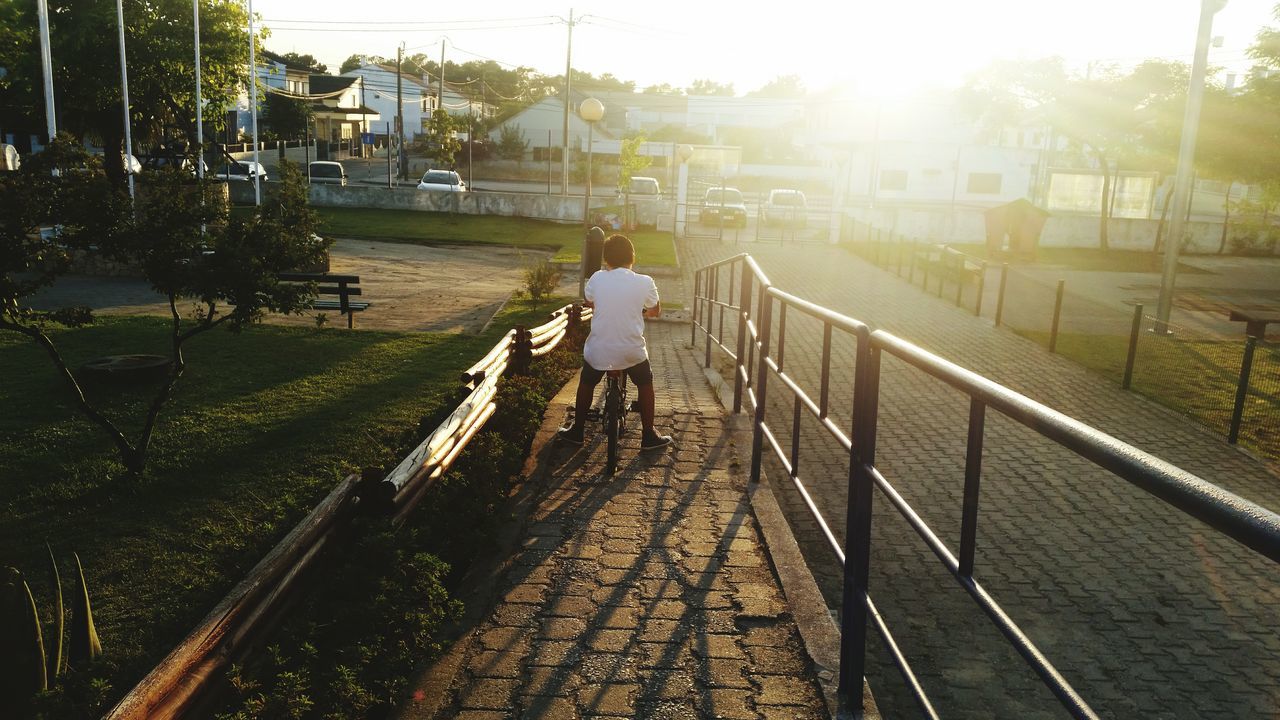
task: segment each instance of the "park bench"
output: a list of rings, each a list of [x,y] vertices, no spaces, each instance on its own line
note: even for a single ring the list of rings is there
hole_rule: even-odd
[[[920,267],[924,272],[924,289],[928,292],[930,276],[935,276],[938,282],[937,291],[938,297],[942,297],[946,282],[953,282],[956,287],[956,304],[960,304],[965,286],[972,283],[980,296],[983,290],[986,266],[983,261],[943,244],[929,244],[920,247],[914,252],[913,267]],[[977,301],[979,308],[981,301],[980,297]],[[914,268],[911,275],[914,279]]]
[[[312,309],[337,310],[346,315],[348,328],[354,328],[354,313],[366,310],[372,303],[359,301],[354,302],[349,298],[362,295],[359,285],[359,275],[341,275],[326,273],[280,273],[280,280],[288,282],[307,283],[315,283],[317,295],[336,295],[338,299],[317,299],[312,305]]]
[[[930,275],[942,278],[942,257],[945,246],[941,244],[926,244],[916,247],[912,259],[912,268],[918,267],[924,272],[924,288],[927,292]]]
[[[985,267],[982,262],[962,252],[948,246],[943,246],[940,264],[943,274],[955,282],[963,284],[971,280],[976,280],[983,272]]]

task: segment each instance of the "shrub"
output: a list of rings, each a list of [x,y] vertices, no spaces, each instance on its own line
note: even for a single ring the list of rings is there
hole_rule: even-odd
[[[544,258],[527,267],[524,271],[525,290],[531,299],[536,302],[549,295],[555,290],[561,279],[561,272],[548,260]]]
[[[459,579],[476,556],[492,549],[499,525],[507,519],[498,512],[522,466],[549,399],[579,364],[573,343],[565,343],[556,351],[535,361],[532,375],[506,377],[499,385],[497,396],[498,412],[472,441],[452,469],[433,486],[407,526],[394,530],[382,519],[362,518],[353,529],[356,540],[340,548],[329,560],[322,587],[316,587],[283,627],[280,640],[255,662],[233,668],[229,676],[232,696],[218,720],[248,720],[252,718],[367,718],[388,716],[402,696],[411,670],[443,653],[443,627],[461,615],[463,605],[449,594],[449,585]],[[454,409],[449,401],[420,418],[416,428],[400,439],[401,446],[413,447]]]

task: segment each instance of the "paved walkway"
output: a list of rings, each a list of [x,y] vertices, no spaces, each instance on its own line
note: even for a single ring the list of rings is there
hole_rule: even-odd
[[[417,682],[415,697],[401,717],[470,720],[509,718],[573,719],[578,717],[788,719],[826,717],[820,691],[751,513],[742,466],[742,446],[736,446],[722,411],[687,348],[687,326],[650,323],[648,332],[657,388],[658,426],[676,436],[676,450],[643,456],[638,453],[638,428],[624,436],[622,468],[614,480],[601,482],[604,448],[599,435],[582,449],[548,446],[531,483],[536,490],[522,533],[522,547],[492,576],[496,603],[442,661]],[[541,437],[563,421],[575,384],[571,383],[550,408]]]
[[[1280,569],[1108,473],[994,413],[988,413],[975,575],[1102,716],[1112,718],[1280,718]],[[1217,435],[1025,340],[923,292],[836,247],[686,242],[680,246],[689,289],[691,270],[737,252],[750,251],[776,286],[883,328],[1268,507],[1280,509],[1280,480],[1257,460],[1225,444]],[[1053,698],[895,511],[877,493],[873,527],[871,593],[944,718],[1064,718]],[[958,546],[968,402],[962,395],[893,359],[884,359],[877,464],[953,550]],[[800,470],[822,511],[843,534],[848,459],[804,416]],[[778,496],[829,602],[836,606],[840,590],[837,571],[793,490]],[[788,317],[786,367],[805,387],[817,390],[822,327],[793,313]],[[878,655],[867,677],[885,716],[917,716],[896,671]],[[852,341],[835,345],[831,398],[834,416],[847,427],[853,367]],[[784,448],[789,446],[792,399],[776,381],[769,386],[769,416]],[[768,468],[778,488],[782,472],[776,464]]]

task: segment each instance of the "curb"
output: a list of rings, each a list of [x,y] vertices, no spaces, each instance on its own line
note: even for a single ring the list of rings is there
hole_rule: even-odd
[[[391,716],[399,720],[431,720],[449,699],[449,692],[475,637],[475,629],[492,610],[502,587],[502,576],[514,561],[516,550],[527,529],[530,512],[536,507],[541,494],[543,477],[547,471],[551,447],[563,416],[552,411],[573,402],[576,385],[576,376],[568,381],[548,403],[541,425],[535,434],[522,471],[524,479],[505,508],[510,512],[510,522],[505,524],[492,553],[477,560],[464,576],[454,596],[467,604],[464,614],[445,635],[452,643],[442,656],[414,676],[405,690],[405,696]]]
[[[841,631],[820,592],[773,492],[769,479],[762,468],[760,483],[747,485],[753,514],[761,530],[765,549],[777,576],[806,650],[812,662],[823,692],[823,698],[831,717],[840,720],[859,718],[863,720],[880,720],[881,716],[868,683],[863,679],[863,711],[859,713],[840,707],[837,694],[839,678]],[[732,390],[716,371],[704,367],[704,375],[726,413],[726,421],[732,436],[744,447],[751,447],[751,420],[744,414],[732,416]]]

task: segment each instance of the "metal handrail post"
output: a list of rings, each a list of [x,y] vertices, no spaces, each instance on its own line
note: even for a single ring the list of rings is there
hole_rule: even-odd
[[[1123,378],[1122,383],[1122,389],[1130,389],[1135,363],[1138,342],[1141,332],[1144,306],[1140,302],[1135,305]]]
[[[994,326],[999,327],[1002,321],[1009,266],[1007,262],[1001,264],[1001,270],[1000,281],[998,290],[997,303],[994,320]]]
[[[742,405],[743,380],[742,373],[738,368],[744,367],[743,362],[747,338],[747,318],[750,313],[752,284],[753,277],[749,263],[744,260],[741,264],[740,298],[739,303],[737,338],[737,362],[734,373],[735,378],[734,387],[733,414],[741,413]]]
[[[960,549],[958,563],[960,575],[966,578],[972,578],[976,547],[977,527],[985,419],[985,404],[979,399],[971,398],[966,456]]]
[[[705,345],[704,368],[711,368],[711,354],[712,332],[715,322],[715,309],[712,302],[718,299],[718,289],[719,267],[711,269],[707,283],[710,287],[706,308],[708,317],[704,317],[705,331]]]
[[[769,356],[773,299],[766,287],[761,287],[761,315],[759,329],[759,359],[756,386],[756,404],[754,418],[751,463],[750,482],[755,483],[760,481],[762,459],[764,423],[766,414],[767,382],[770,370],[767,360]]]
[[[974,315],[980,317],[985,291],[985,277],[987,269],[987,264],[984,260],[979,262],[976,304]]]
[[[694,291],[691,327],[691,348],[696,342],[696,335],[699,323],[699,309],[701,301],[700,295],[702,275],[703,271],[700,269],[695,272],[695,287]]]
[[[1247,335],[1246,340],[1239,379],[1231,420],[1228,437],[1229,444],[1237,444],[1244,407],[1247,396],[1253,358],[1258,338],[1252,335]]]
[[[868,586],[871,534],[873,477],[870,471],[874,464],[880,350],[871,347],[869,332],[865,329],[857,333],[853,423],[851,430],[852,448],[850,453],[849,486],[846,521],[845,558],[841,615],[841,652],[838,692],[840,703],[846,709],[860,708],[865,671],[868,607]]]
[[[1056,347],[1060,321],[1065,285],[1065,280],[1060,279],[1057,284],[1055,303],[1051,328],[1048,350],[1052,353],[1056,351]]]

